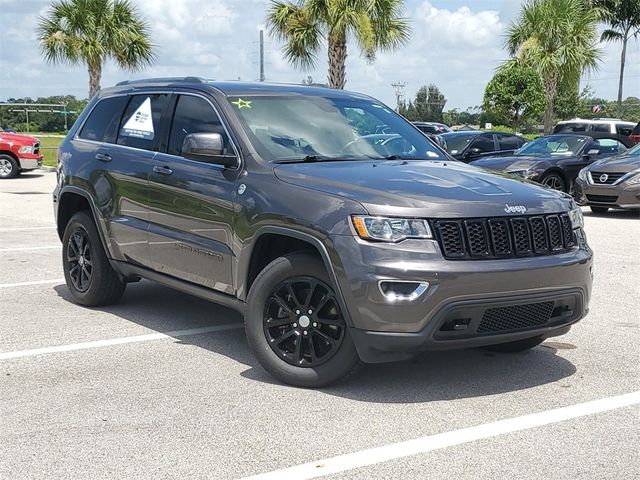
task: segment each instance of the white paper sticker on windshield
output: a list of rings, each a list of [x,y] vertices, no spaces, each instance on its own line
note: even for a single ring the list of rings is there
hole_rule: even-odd
[[[151,140],[154,138],[154,131],[151,108],[151,100],[148,96],[133,114],[122,128],[122,135]]]

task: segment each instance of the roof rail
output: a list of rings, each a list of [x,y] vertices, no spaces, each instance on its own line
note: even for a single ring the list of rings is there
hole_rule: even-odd
[[[207,83],[206,79],[199,77],[191,76],[186,77],[163,77],[143,79],[131,80],[126,80],[118,82],[115,86],[120,86],[141,83],[155,83],[159,82],[174,83],[182,82],[189,83]]]

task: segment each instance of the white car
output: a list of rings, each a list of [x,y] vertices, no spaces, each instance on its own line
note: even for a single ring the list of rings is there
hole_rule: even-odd
[[[630,136],[636,124],[632,122],[623,121],[619,119],[606,118],[586,119],[575,118],[575,119],[559,122],[554,128],[553,133],[572,133],[587,132],[591,131],[598,132],[618,134],[625,136]]]

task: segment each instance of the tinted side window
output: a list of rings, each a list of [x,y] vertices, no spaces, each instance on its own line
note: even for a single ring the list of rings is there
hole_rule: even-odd
[[[110,143],[115,143],[122,114],[129,99],[126,95],[125,96],[113,97],[103,99],[95,106],[81,130],[79,134],[79,138]]]
[[[492,136],[486,136],[482,135],[472,141],[469,148],[469,151],[474,148],[478,148],[480,151],[480,153],[484,153],[496,151],[495,150],[494,142]]]
[[[519,148],[523,143],[520,138],[516,136],[506,135],[499,135],[498,138],[499,150],[515,150]]]
[[[610,133],[611,129],[610,125],[608,124],[594,124],[590,127],[592,131]]]
[[[627,136],[631,135],[633,131],[633,127],[627,125],[621,124],[616,124],[617,133],[621,135]]]
[[[168,153],[174,155],[181,155],[184,139],[187,134],[198,133],[220,133],[223,137],[226,154],[228,147],[228,140],[224,129],[218,116],[209,103],[201,97],[183,95],[179,97],[175,110],[170,131],[168,149]]]
[[[560,133],[579,132],[583,132],[587,131],[588,124],[583,123],[567,123],[563,124],[558,124],[554,129],[553,133]]]
[[[153,150],[155,137],[159,133],[161,116],[167,105],[169,98],[169,94],[154,94],[150,95],[138,95],[131,97],[130,101],[124,113],[120,126],[117,142],[120,145],[149,150]]]

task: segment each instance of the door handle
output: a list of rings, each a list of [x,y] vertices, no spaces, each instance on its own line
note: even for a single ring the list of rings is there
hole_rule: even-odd
[[[154,172],[160,174],[166,175],[170,175],[174,172],[169,167],[163,166],[154,166],[153,169]]]
[[[103,162],[110,162],[112,159],[110,155],[101,153],[97,153],[95,156],[96,159]]]

